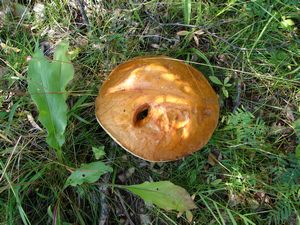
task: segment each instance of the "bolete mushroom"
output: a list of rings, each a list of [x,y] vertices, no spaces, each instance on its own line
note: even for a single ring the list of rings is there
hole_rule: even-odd
[[[99,94],[96,100],[96,116],[99,123],[108,134],[121,146],[126,150],[136,156],[148,161],[169,161],[179,159],[200,149],[207,143],[216,127],[218,122],[219,110],[218,97],[202,73],[191,66],[180,61],[169,57],[160,56],[158,57],[143,57],[135,58],[119,65],[112,71],[100,89]]]

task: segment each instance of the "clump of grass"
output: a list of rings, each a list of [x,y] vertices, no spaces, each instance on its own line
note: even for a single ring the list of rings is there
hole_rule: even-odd
[[[135,184],[148,180],[169,180],[187,189],[189,193],[194,194],[198,209],[193,211],[195,223],[226,224],[296,224],[299,219],[299,188],[300,166],[294,152],[297,144],[292,124],[299,117],[300,89],[299,70],[299,21],[297,1],[237,1],[223,2],[183,1],[187,4],[191,3],[191,10],[184,11],[183,2],[165,1],[150,1],[146,3],[86,1],[85,9],[89,20],[90,31],[85,25],[78,5],[71,1],[46,1],[42,3],[45,10],[45,19],[36,17],[33,10],[35,2],[19,1],[28,9],[25,17],[18,17],[8,12],[1,23],[0,40],[8,47],[0,49],[0,83],[1,87],[0,138],[0,175],[1,179],[0,194],[0,224],[19,224],[25,221],[29,224],[51,223],[56,219],[57,223],[97,224],[101,208],[98,184],[82,186],[61,191],[68,174],[68,166],[78,167],[81,163],[92,161],[92,146],[106,145],[106,151],[113,153],[105,160],[111,161],[114,172],[109,183]],[[94,114],[94,101],[100,85],[114,66],[125,60],[140,55],[167,55],[187,61],[203,72],[207,78],[213,74],[222,81],[227,77],[232,85],[228,90],[228,98],[222,95],[221,87],[213,86],[220,95],[221,113],[219,126],[209,144],[202,150],[182,160],[170,163],[151,165],[128,155],[113,143],[97,123]],[[45,142],[45,131],[38,130],[28,118],[29,114],[37,123],[37,112],[27,92],[26,74],[27,70],[26,58],[31,55],[36,41],[43,42],[49,57],[54,45],[63,38],[69,38],[74,55],[75,77],[71,84],[68,102],[70,109],[66,134],[66,143],[63,147],[64,155],[70,162],[69,166],[58,162],[54,153]],[[135,197],[121,191],[119,197],[111,191],[107,197],[111,209],[110,221],[119,223],[127,219],[123,212],[127,212],[137,224],[141,224],[141,215],[146,215],[154,223],[187,224],[184,218],[177,219],[175,214],[148,207]],[[129,168],[135,168],[134,173],[122,180]],[[188,36],[177,36],[178,31],[188,31]],[[120,205],[120,197],[126,204]]]

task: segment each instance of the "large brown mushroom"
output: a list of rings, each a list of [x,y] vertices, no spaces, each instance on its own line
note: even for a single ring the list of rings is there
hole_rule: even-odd
[[[180,61],[169,57],[160,56],[158,57],[142,57],[133,59],[121,64],[114,69],[103,84],[96,100],[96,116],[100,124],[107,133],[121,146],[126,150],[136,156],[149,161],[169,161],[179,159],[200,149],[207,143],[216,127],[218,122],[219,110],[218,97],[202,73],[191,66]]]

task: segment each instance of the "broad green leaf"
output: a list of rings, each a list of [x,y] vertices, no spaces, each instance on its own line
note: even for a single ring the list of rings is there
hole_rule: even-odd
[[[184,20],[185,24],[189,25],[190,24],[191,14],[191,0],[182,0],[183,2],[183,6]]]
[[[66,102],[67,94],[65,90],[66,86],[73,77],[74,73],[74,69],[67,54],[68,47],[68,43],[62,41],[56,48],[54,55],[54,60],[52,61],[47,60],[40,49],[36,48],[33,56],[29,63],[28,76],[28,90],[32,99],[37,106],[39,113],[39,120],[46,129],[48,134],[47,139],[48,144],[59,152],[61,152],[61,147],[65,141],[64,132],[67,125],[67,116],[68,108]]]
[[[214,83],[218,85],[223,85],[221,81],[215,76],[209,76],[209,79]]]
[[[94,162],[87,164],[82,164],[80,168],[76,169],[68,178],[66,182],[65,187],[69,186],[73,186],[80,185],[84,183],[93,183],[97,181],[103,174],[110,172],[114,171],[113,170],[110,166],[105,165],[105,163],[98,161],[99,162]]]
[[[190,210],[196,208],[196,206],[192,199],[188,193],[185,189],[179,186],[175,185],[169,181],[162,181],[158,182],[146,182],[137,185],[125,186],[126,189],[135,194],[141,197],[144,201],[152,203],[161,208],[168,210],[174,210],[182,213]]]
[[[104,146],[100,146],[100,147],[95,148],[97,147],[92,147],[92,152],[93,150],[94,155],[97,160],[101,158],[105,155]]]

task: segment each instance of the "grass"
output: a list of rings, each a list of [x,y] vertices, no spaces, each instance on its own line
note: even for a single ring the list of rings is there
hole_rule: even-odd
[[[293,123],[299,118],[300,88],[299,7],[294,0],[258,1],[160,1],[154,0],[141,2],[133,1],[87,1],[86,12],[89,22],[88,28],[75,1],[43,1],[45,12],[44,17],[33,12],[34,1],[20,1],[21,14],[7,8],[14,9],[16,1],[11,1],[8,6],[5,0],[1,2],[0,39],[3,44],[0,50],[0,167],[0,224],[49,224],[56,220],[56,224],[98,224],[101,209],[99,183],[61,190],[68,175],[68,166],[79,167],[81,163],[93,161],[92,147],[104,145],[107,153],[106,161],[110,161],[114,171],[108,183],[125,184],[135,184],[150,180],[169,180],[185,188],[195,199],[198,209],[193,210],[195,224],[300,224],[300,218],[300,164],[295,155],[297,141]],[[228,77],[231,87],[226,87],[230,97],[225,98],[220,86],[212,84],[220,96],[221,112],[219,126],[209,144],[202,150],[180,161],[152,165],[129,155],[114,143],[97,124],[94,114],[94,101],[101,83],[115,66],[128,59],[139,55],[168,55],[188,62],[203,72],[207,78],[213,74],[223,81]],[[38,123],[36,109],[28,94],[26,81],[27,59],[32,53],[36,42],[43,46],[50,58],[54,47],[61,39],[69,39],[74,56],[75,77],[69,86],[68,103],[70,110],[65,144],[63,150],[66,158],[70,161],[70,165],[59,164],[54,153],[45,142],[46,131],[36,129],[28,116]],[[124,212],[131,216],[132,223],[175,224],[189,224],[184,217],[177,218],[176,214],[146,205],[138,198],[123,191],[118,194],[110,190],[107,197],[111,211],[109,219],[110,224],[122,224],[129,220]],[[178,31],[187,31],[187,36],[177,36]],[[128,170],[134,172],[128,176]]]

